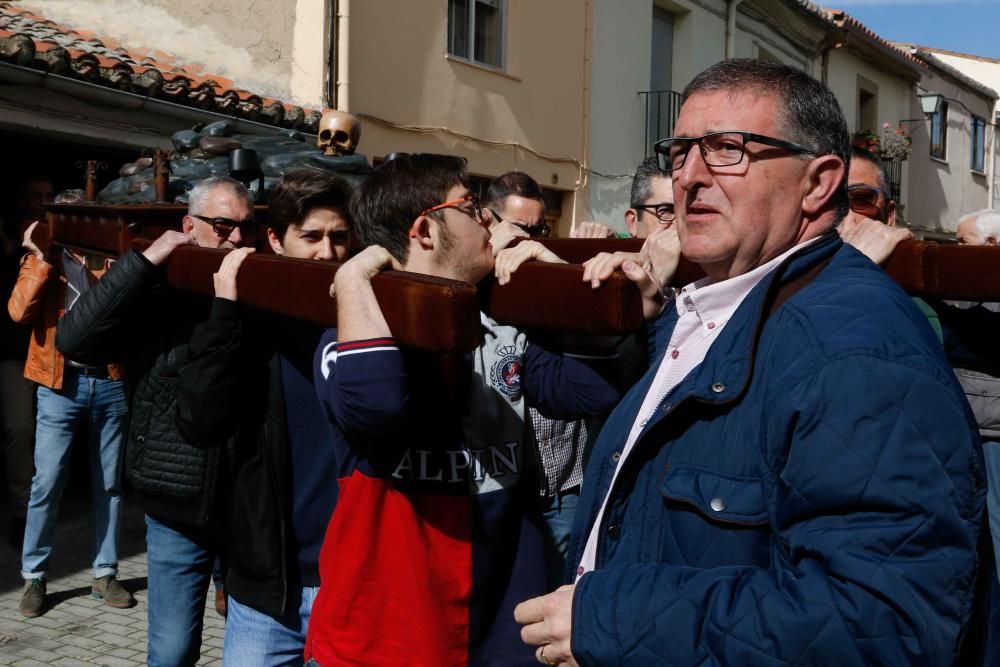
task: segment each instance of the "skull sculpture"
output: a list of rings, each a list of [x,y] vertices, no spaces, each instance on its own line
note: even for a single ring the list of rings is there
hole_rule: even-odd
[[[359,142],[361,130],[361,125],[358,118],[346,112],[330,109],[325,109],[322,115],[317,142],[317,147],[323,151],[324,155],[333,156],[343,156],[352,155],[355,151]]]

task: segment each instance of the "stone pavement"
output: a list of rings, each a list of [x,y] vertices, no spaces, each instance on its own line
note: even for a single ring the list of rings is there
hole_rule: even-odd
[[[145,549],[145,526],[141,509],[126,497],[119,551],[120,580],[137,598],[138,605],[130,609],[113,609],[90,597],[91,574],[90,555],[92,539],[86,499],[73,498],[69,493],[63,500],[48,584],[48,611],[39,618],[26,619],[17,611],[23,584],[20,574],[20,556],[7,543],[6,508],[0,507],[0,618],[0,665],[22,667],[42,665],[101,665],[122,667],[145,664],[147,628],[146,615],[147,567]],[[224,620],[214,612],[214,591],[210,588],[206,606],[201,665],[221,665]]]

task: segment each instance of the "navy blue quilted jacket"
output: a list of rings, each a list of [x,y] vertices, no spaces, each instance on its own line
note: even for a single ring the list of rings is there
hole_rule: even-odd
[[[666,399],[644,429],[617,480],[600,529],[596,570],[581,578],[574,595],[572,649],[581,666],[681,665],[954,665],[971,615],[979,565],[976,548],[983,517],[985,486],[975,425],[939,342],[911,299],[869,260],[831,234],[792,257],[752,290],[701,363]],[[569,561],[575,568],[612,477],[617,459],[656,370],[656,363],[607,420],[587,469]],[[776,290],[829,258],[826,268],[768,316]],[[663,317],[658,348],[662,350],[678,318],[672,308]]]

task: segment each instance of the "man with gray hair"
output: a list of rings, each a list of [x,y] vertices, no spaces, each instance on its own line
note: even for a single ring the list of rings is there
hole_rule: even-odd
[[[193,417],[216,397],[207,393],[202,375],[194,369],[230,362],[212,341],[228,305],[161,289],[162,269],[173,250],[186,244],[219,249],[252,245],[256,235],[252,198],[241,182],[220,175],[201,182],[192,189],[181,231],[167,231],[142,252],[132,249],[120,258],[59,323],[55,345],[64,356],[94,366],[124,359],[133,393],[125,459],[126,475],[146,513],[148,573],[148,665],[155,666],[195,665],[199,657],[204,606],[221,529],[221,508],[226,495],[225,484],[234,453],[228,436],[191,438],[196,426]],[[218,408],[236,420],[242,408],[253,409],[238,402]]]
[[[973,664],[960,651],[973,607],[985,486],[973,420],[937,339],[909,297],[864,255],[843,243],[833,228],[848,212],[847,171],[850,157],[847,124],[831,90],[805,73],[777,62],[726,60],[698,75],[685,89],[675,135],[655,144],[661,170],[672,175],[681,252],[708,276],[683,288],[657,321],[658,357],[605,423],[587,467],[569,558],[576,566],[574,583],[520,604],[514,612],[540,663],[565,665],[854,665]]]
[[[960,244],[975,245],[996,246],[998,238],[1000,238],[1000,211],[993,209],[985,209],[964,215],[958,219],[956,236]]]

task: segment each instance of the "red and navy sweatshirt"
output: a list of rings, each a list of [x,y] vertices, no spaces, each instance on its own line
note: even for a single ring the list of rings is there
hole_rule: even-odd
[[[335,434],[340,487],[338,503],[329,523],[320,558],[321,589],[312,613],[304,655],[325,667],[356,665],[463,666],[511,666],[535,664],[533,650],[522,643],[512,610],[520,601],[546,593],[545,557],[535,496],[534,441],[525,422],[525,403],[555,418],[574,418],[605,413],[618,401],[617,391],[594,370],[577,360],[553,354],[528,343],[523,333],[483,317],[483,345],[462,359],[451,381],[438,356],[398,347],[392,338],[337,343],[333,330],[323,336],[316,355],[315,386]]]

